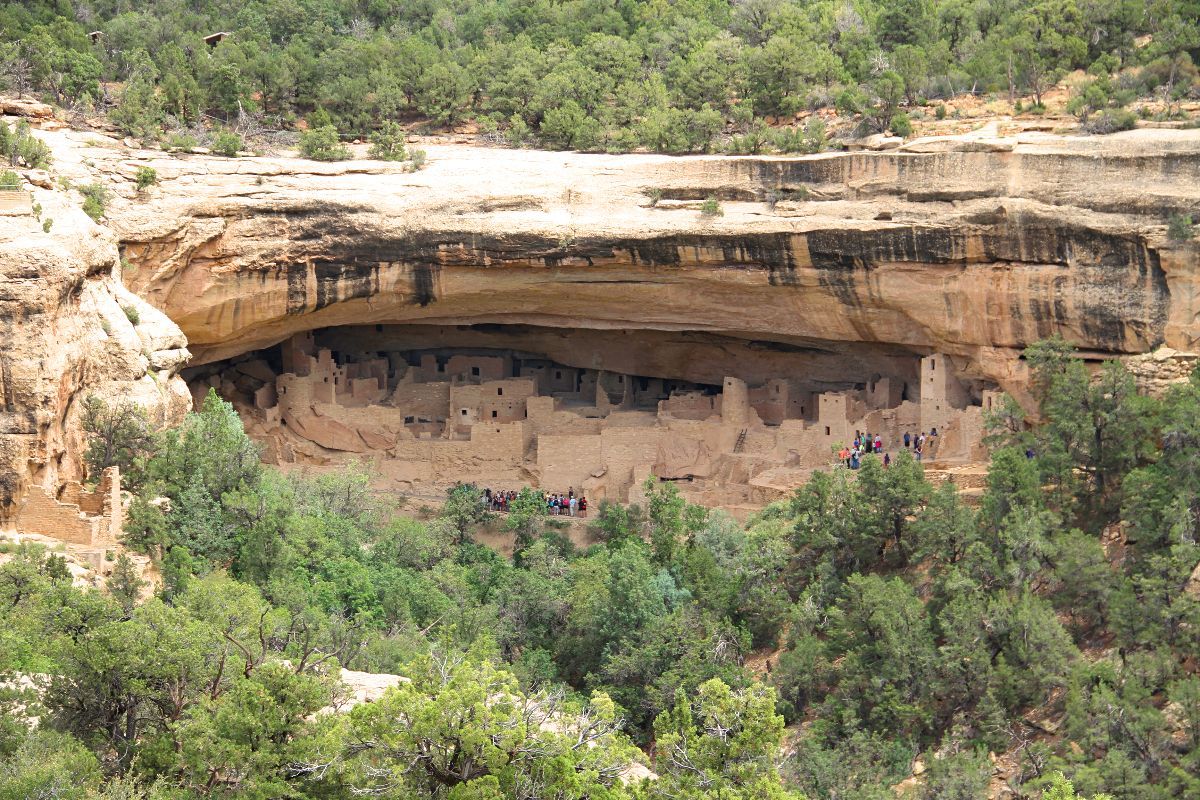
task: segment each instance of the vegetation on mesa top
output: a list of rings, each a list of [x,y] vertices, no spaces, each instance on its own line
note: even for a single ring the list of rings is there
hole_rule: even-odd
[[[663,798],[890,797],[917,757],[927,766],[917,789],[924,800],[983,797],[995,768],[987,752],[1005,753],[1005,778],[1021,796],[1065,800],[1107,791],[1124,800],[1159,800],[1200,795],[1200,598],[1187,581],[1200,556],[1200,371],[1160,401],[1140,396],[1122,364],[1108,364],[1094,377],[1060,340],[1027,351],[1044,424],[1030,431],[1015,404],[1003,404],[989,420],[993,458],[980,508],[963,505],[951,485],[935,490],[904,452],[886,469],[870,456],[858,472],[817,473],[809,484],[741,526],[727,515],[688,504],[671,483],[648,482],[645,507],[600,503],[593,523],[597,545],[581,553],[559,534],[538,495],[527,489],[505,520],[519,547],[512,561],[471,541],[488,516],[475,486],[458,486],[428,522],[404,517],[371,494],[364,474],[285,475],[262,465],[234,410],[213,395],[175,431],[153,433],[136,405],[85,403],[89,471],[119,464],[133,492],[126,543],[155,557],[165,582],[155,598],[138,603],[137,579],[126,563],[113,572],[109,597],[73,588],[62,559],[25,546],[0,568],[0,670],[51,675],[35,732],[17,723],[29,698],[0,682],[0,797],[22,797],[72,775],[77,797],[281,797],[346,800],[393,778],[395,795],[414,798],[508,797],[518,784],[565,796],[639,800]],[[331,700],[331,666],[408,675],[414,682],[347,716],[313,715]],[[637,756],[629,744],[654,740],[656,782],[623,787],[613,771]],[[766,675],[747,669],[752,647],[769,652]],[[778,750],[783,721],[796,724],[786,754]],[[566,724],[536,725],[548,709]],[[1122,541],[1101,540],[1117,521]],[[596,747],[568,746],[581,734]]]
[[[922,106],[945,100],[965,91],[1032,97],[1033,110],[1042,108],[1047,91],[1067,72],[1084,68],[1091,77],[1078,87],[1068,109],[1097,133],[1129,127],[1133,119],[1119,109],[1136,96],[1154,97],[1169,118],[1197,89],[1200,5],[1192,0],[1133,0],[1120,4],[1077,4],[1068,0],[988,4],[920,0],[798,3],[791,0],[686,0],[674,3],[646,0],[533,2],[464,0],[451,6],[390,0],[330,0],[179,3],[153,0],[132,6],[107,0],[77,0],[66,15],[60,2],[37,0],[0,5],[0,77],[11,91],[41,94],[64,106],[111,108],[112,120],[132,135],[155,137],[163,129],[194,129],[208,113],[228,120],[257,119],[250,127],[289,128],[313,114],[325,115],[339,132],[366,139],[386,122],[406,118],[443,126],[474,118],[482,130],[517,144],[536,143],[550,147],[618,151],[644,147],[666,152],[709,150],[720,141],[734,152],[803,151],[822,146],[823,136],[770,131],[763,121],[821,107],[860,116],[863,129],[905,132]]]

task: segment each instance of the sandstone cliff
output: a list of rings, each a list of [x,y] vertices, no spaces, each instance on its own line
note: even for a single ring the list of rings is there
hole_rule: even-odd
[[[78,418],[83,398],[92,393],[110,399],[125,396],[144,406],[158,423],[177,421],[190,405],[190,397],[177,371],[189,358],[183,333],[163,314],[122,286],[114,273],[120,264],[116,237],[81,213],[76,200],[40,178],[45,187],[31,186],[23,207],[9,208],[0,218],[0,528],[28,489],[39,486],[54,497],[67,481],[83,478],[81,457],[85,448]],[[34,202],[41,206],[41,222],[32,212]],[[52,220],[50,233],[42,229],[45,220]]]
[[[411,174],[399,165],[362,160],[326,165],[292,158],[228,159],[134,150],[89,134],[60,130],[40,133],[54,148],[56,173],[78,182],[103,181],[116,193],[101,227],[74,210],[78,196],[46,186],[33,194],[56,223],[47,235],[30,215],[0,218],[2,293],[3,505],[31,482],[48,487],[79,474],[75,402],[88,390],[135,396],[164,417],[175,417],[188,401],[175,374],[186,356],[181,328],[199,365],[278,343],[296,332],[335,325],[404,323],[413,336],[469,346],[516,346],[579,367],[713,383],[732,373],[753,381],[779,372],[779,357],[816,388],[852,385],[882,374],[910,379],[918,356],[944,352],[973,391],[995,384],[1022,395],[1021,347],[1057,332],[1097,357],[1145,353],[1161,346],[1192,351],[1200,331],[1195,244],[1167,241],[1166,218],[1200,207],[1200,131],[1143,130],[1108,137],[1076,138],[1034,134],[919,140],[892,151],[827,154],[802,158],[609,156],[430,146],[428,168]],[[133,175],[143,163],[157,169],[160,184],[138,193]],[[721,215],[700,213],[706,197],[721,199]],[[132,325],[121,306],[137,306],[140,325]]]
[[[133,266],[125,282],[182,327],[200,364],[272,344],[300,330],[348,323],[521,324],[544,346],[561,331],[654,331],[648,348],[597,345],[581,365],[621,369],[615,362],[649,358],[656,363],[627,371],[712,382],[765,348],[799,353],[815,381],[861,380],[866,373],[888,374],[893,356],[947,352],[965,377],[1021,391],[1019,350],[1037,338],[1059,332],[1095,356],[1143,353],[1164,344],[1188,351],[1199,333],[1195,245],[1171,243],[1164,234],[1167,217],[1200,205],[1200,132],[1146,130],[1108,137],[1074,138],[1029,134],[1007,139],[980,136],[916,141],[895,151],[830,154],[803,158],[608,156],[452,147],[430,147],[430,165],[418,174],[368,160],[328,165],[293,159],[227,159],[91,148],[87,156],[121,193],[110,222]],[[139,163],[154,165],[163,181],[146,197],[136,196],[130,181]],[[709,358],[696,356],[708,335],[734,341]],[[703,216],[698,206],[708,195],[722,199],[723,216]]]

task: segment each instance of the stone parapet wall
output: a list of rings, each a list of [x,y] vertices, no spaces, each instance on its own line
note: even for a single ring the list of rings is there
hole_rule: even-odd
[[[37,487],[30,491],[18,509],[14,527],[18,532],[36,534],[54,538],[67,543],[92,547],[116,546],[123,528],[123,512],[121,504],[119,471],[115,466],[104,471],[100,484],[95,490],[89,491],[76,482],[67,482],[60,501]]]

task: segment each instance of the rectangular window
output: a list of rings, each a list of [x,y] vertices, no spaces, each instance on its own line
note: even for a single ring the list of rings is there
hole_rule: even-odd
[[[461,411],[461,415],[465,416],[468,414],[468,410],[466,409],[462,409]]]
[[[478,367],[473,367],[472,366],[471,371],[472,376],[479,376],[480,374],[480,368]]]
[[[828,436],[832,433],[829,426],[825,426],[825,435]]]
[[[415,420],[413,416],[406,416],[404,419],[404,423],[407,424],[413,424]]]
[[[497,388],[497,394],[498,396],[502,396],[503,394],[503,388]]]
[[[492,418],[497,418],[498,414],[497,410],[492,410],[491,414]]]

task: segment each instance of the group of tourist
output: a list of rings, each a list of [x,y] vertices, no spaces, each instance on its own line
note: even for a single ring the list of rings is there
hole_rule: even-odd
[[[548,492],[543,494],[543,499],[550,515],[568,515],[574,517],[586,517],[588,506],[588,502],[585,496],[576,497],[572,488],[565,494]],[[516,490],[497,491],[490,488],[484,488],[481,499],[485,507],[492,511],[499,512],[508,512],[511,504],[516,498],[518,494]]]
[[[504,512],[508,511],[511,501],[515,499],[518,493],[514,490],[502,491],[495,491],[490,488],[485,488],[482,497],[483,503],[488,510],[499,512]]]
[[[911,448],[915,461],[921,461],[926,450],[927,442],[927,434],[923,431],[915,437],[906,431],[903,436],[903,443],[906,450]],[[928,439],[934,439],[938,436],[937,427],[932,427],[928,435]]]
[[[545,496],[550,515],[586,516],[587,506],[586,497],[581,496],[577,498],[574,493],[571,488],[566,495],[549,493]]]
[[[890,454],[884,451],[882,437],[878,434],[873,434],[856,430],[854,439],[849,446],[843,446],[837,455],[847,468],[856,470],[861,466],[863,454],[881,454],[884,468],[890,467],[891,459]],[[916,461],[921,461],[927,445],[927,434],[923,431],[916,437],[906,431],[903,435],[903,447],[911,450]],[[928,439],[937,438],[937,430],[935,426],[928,434]]]
[[[882,437],[878,434],[864,433],[856,429],[854,438],[850,446],[843,446],[839,452],[839,458],[847,468],[857,470],[861,465],[862,455],[869,453],[882,453],[885,467],[890,466],[890,454],[884,453]]]

